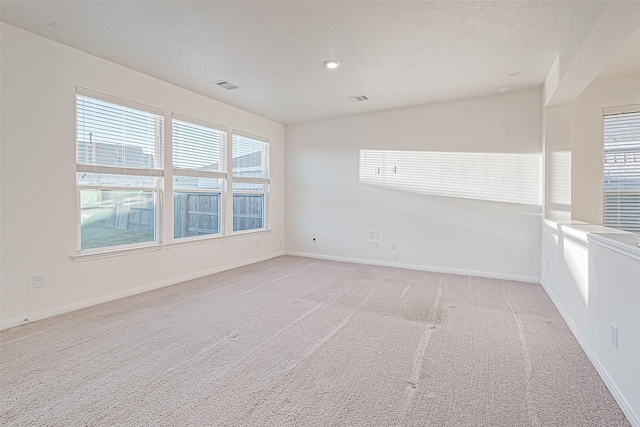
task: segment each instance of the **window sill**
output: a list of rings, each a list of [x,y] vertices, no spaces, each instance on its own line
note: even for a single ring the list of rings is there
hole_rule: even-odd
[[[250,236],[271,234],[271,229],[260,229],[258,230],[250,230],[238,232],[228,235],[213,236],[211,237],[187,239],[151,245],[107,250],[94,252],[82,253],[77,253],[69,257],[75,262],[81,262],[127,255],[165,250],[188,246],[204,244],[208,243],[221,242],[228,240]]]
[[[579,221],[570,220],[566,221],[555,221],[545,219],[545,223],[552,228],[557,228],[566,236],[577,238],[584,242],[589,242],[640,261],[640,234],[609,228],[603,226],[591,224]]]
[[[629,239],[624,239],[616,238],[614,233],[602,233],[601,235],[595,234],[590,234],[588,238],[589,241],[611,250],[635,259],[640,261],[640,247],[637,242],[640,242],[640,237],[631,233],[617,233],[625,237],[629,236]]]

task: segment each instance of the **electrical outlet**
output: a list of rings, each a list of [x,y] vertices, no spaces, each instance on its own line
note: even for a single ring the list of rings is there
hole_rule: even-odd
[[[397,247],[395,242],[392,242],[390,245],[390,250],[392,251],[396,251]]]
[[[34,274],[32,277],[32,285],[34,289],[36,288],[40,288],[45,287],[46,283],[46,278],[44,274]]]
[[[398,253],[396,252],[392,252],[392,256],[393,260],[398,260]]]
[[[611,344],[612,344],[614,348],[618,349],[618,328],[615,324],[611,323]]]
[[[369,233],[369,249],[379,249],[379,231],[374,230],[370,230]]]

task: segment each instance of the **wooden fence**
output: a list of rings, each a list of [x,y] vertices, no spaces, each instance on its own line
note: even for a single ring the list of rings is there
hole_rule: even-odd
[[[174,237],[177,238],[195,236],[220,232],[220,196],[216,194],[188,193],[182,192],[176,192],[174,195]]]
[[[211,194],[183,192],[175,192],[174,197],[174,237],[178,238],[221,233],[220,217],[221,202],[219,194]],[[106,192],[102,196],[102,204],[101,209],[111,210],[111,214],[105,217],[104,227],[146,233],[154,231],[156,215],[153,197],[149,197],[145,194],[132,198],[111,199],[112,195]],[[263,228],[264,224],[264,196],[259,194],[240,194],[236,193],[233,197],[233,230],[238,231]]]

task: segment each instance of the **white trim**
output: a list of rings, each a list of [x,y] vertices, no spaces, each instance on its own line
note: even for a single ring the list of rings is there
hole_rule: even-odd
[[[157,208],[155,230],[155,242],[161,243],[164,242],[164,235],[163,231],[162,226],[164,222],[164,191],[158,190],[156,194],[156,198]]]
[[[119,167],[95,165],[91,165],[76,163],[76,172],[105,174],[126,175],[143,176],[158,177],[162,177],[164,174],[164,170],[158,169],[151,169]]]
[[[608,249],[635,259],[640,261],[640,247],[636,247],[630,244],[617,241],[613,239],[608,238],[594,234],[589,233],[587,237],[588,241]]]
[[[177,237],[179,238],[174,237],[171,243],[167,243],[162,249],[168,249],[172,247],[181,246],[180,243],[191,242],[195,242],[206,241],[212,239],[224,237],[229,237],[219,233],[211,233],[193,236]]]
[[[268,184],[270,183],[270,179],[266,178],[261,178],[239,177],[234,177],[233,179],[233,183],[245,183]],[[237,191],[239,190],[233,190],[235,191],[233,192]]]
[[[229,237],[233,237],[231,236],[240,237],[244,235],[251,235],[259,233],[270,233],[272,229],[268,228],[253,228],[255,229],[250,229],[235,231],[231,234],[227,236]]]
[[[236,129],[232,129],[232,136],[235,135],[242,137],[243,137],[256,140],[265,143],[270,144],[270,139],[246,132],[240,131]]]
[[[463,269],[448,268],[411,264],[355,258],[308,253],[299,252],[285,251],[285,255],[302,257],[326,260],[371,265],[400,268],[415,270],[449,274],[480,277],[494,279],[516,281],[536,284],[540,284],[540,276],[531,276],[515,275]]]
[[[159,108],[140,103],[123,98],[88,89],[80,86],[76,86],[76,95],[85,96],[91,98],[130,108],[144,111],[159,116],[164,116],[164,110]]]
[[[583,242],[589,242],[635,259],[640,260],[640,247],[628,243],[622,240],[623,237],[630,237],[629,241],[640,241],[640,235],[633,233],[611,228],[584,223],[577,223],[565,224],[551,220],[545,219],[544,222],[551,230],[555,234],[561,233],[563,237],[579,240]],[[600,233],[614,234],[621,236],[621,240],[600,235]]]
[[[619,114],[640,112],[640,104],[633,104],[629,105],[610,107],[606,107],[602,109],[603,113],[603,116]]]
[[[196,125],[209,128],[225,133],[225,138],[226,140],[227,128],[224,126],[220,125],[210,122],[188,116],[183,115],[176,113],[172,113],[171,118],[179,121]]]
[[[136,191],[155,192],[160,192],[158,186],[149,187],[141,186],[129,186],[107,185],[89,185],[77,184],[77,190],[102,190],[125,191],[132,192]]]
[[[141,286],[122,291],[80,301],[55,307],[45,310],[26,314],[26,315],[9,319],[4,322],[0,325],[0,330],[5,329],[59,315],[96,305],[157,289],[228,270],[278,257],[283,255],[283,251],[280,251],[258,257],[241,261],[234,263],[205,270]]]
[[[133,247],[129,246],[125,248],[121,246],[117,247],[109,247],[114,249],[101,251],[77,253],[69,257],[75,262],[81,262],[99,259],[122,256],[126,255],[171,249],[178,247],[217,241],[242,237],[246,235],[266,234],[270,234],[273,230],[261,228],[257,229],[245,230],[241,232],[237,232],[228,235],[220,233],[189,238],[182,238],[168,242],[155,244],[155,242],[146,246],[137,246]]]
[[[201,170],[189,169],[173,168],[173,176],[183,176],[196,177],[211,178],[226,179],[228,174],[224,172],[212,171],[205,171]]]
[[[572,319],[564,309],[555,295],[543,282],[541,285],[567,325],[605,384],[610,392],[633,427],[640,427],[640,416],[636,415],[631,407],[618,389],[606,370],[599,360],[588,345],[586,340],[582,336]]]
[[[173,194],[174,193],[187,193],[196,193],[211,194],[215,194],[222,195],[222,190],[220,189],[195,188],[194,188],[174,188]]]
[[[87,249],[83,251],[79,251],[71,257],[74,262],[113,257],[128,254],[132,254],[156,251],[161,250],[160,242],[155,241],[151,242],[146,242],[138,244],[122,245],[91,249]],[[106,250],[110,248],[116,248],[118,249]]]

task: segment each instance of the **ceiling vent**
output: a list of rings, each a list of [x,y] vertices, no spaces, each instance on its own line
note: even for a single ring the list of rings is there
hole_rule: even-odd
[[[358,102],[367,101],[369,98],[365,95],[357,95],[355,96],[348,96],[347,98],[352,101],[354,102]]]
[[[226,80],[222,80],[214,82],[217,85],[225,89],[230,90],[238,89],[239,87],[233,84]]]

